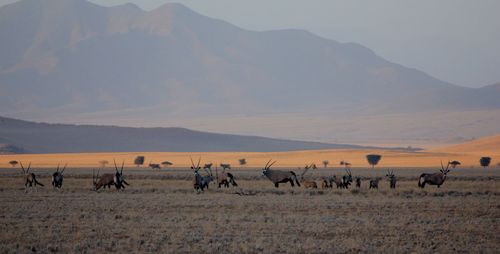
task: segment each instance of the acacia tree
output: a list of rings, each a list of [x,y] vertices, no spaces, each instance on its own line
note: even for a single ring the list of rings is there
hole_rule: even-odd
[[[18,161],[14,160],[10,161],[9,160],[9,164],[13,167],[15,167],[18,163]]]
[[[328,168],[327,167],[329,163],[329,161],[327,160],[325,160],[322,162],[324,166],[324,168]]]
[[[455,167],[462,164],[458,161],[454,160],[455,161],[450,161],[449,163],[452,167],[453,168],[457,168]]]
[[[137,156],[134,161],[134,164],[138,166],[136,167],[139,167],[144,164],[145,158],[144,156]]]
[[[106,165],[110,162],[106,160],[102,160],[98,162],[100,163],[99,164],[101,168],[105,168],[106,166]]]
[[[375,154],[368,154],[370,155],[366,155],[367,160],[368,162],[372,167],[373,170],[374,166],[378,164],[382,157],[381,155]]]
[[[480,165],[485,168],[489,166],[491,162],[491,157],[481,157],[480,160]]]

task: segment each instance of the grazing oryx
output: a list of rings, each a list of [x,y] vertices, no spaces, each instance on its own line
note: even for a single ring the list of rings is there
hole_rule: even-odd
[[[374,178],[376,179],[371,179],[369,183],[369,189],[375,188],[373,189],[378,189],[378,185],[379,185],[380,178]]]
[[[386,175],[388,178],[389,184],[390,182],[390,187],[391,189],[395,189],[396,187],[396,176],[395,176],[393,171],[389,171],[388,169],[388,174]]]
[[[237,186],[239,185],[235,182],[233,174],[229,173],[230,172],[225,172],[227,168],[223,168],[223,170],[221,174],[219,176],[217,165],[215,168],[216,172],[216,176],[218,185],[218,188],[220,188],[223,186],[227,188],[229,188],[229,184],[231,184],[233,186]]]
[[[25,175],[25,192],[27,192],[28,184],[30,188],[31,187],[35,187],[36,190],[36,185],[44,186],[42,183],[38,182],[38,181],[35,174],[31,172],[31,174],[29,171],[31,167],[31,162],[29,163],[28,168],[26,171],[22,164],[20,161],[21,168],[23,172]]]
[[[150,161],[149,166],[152,170],[153,169],[161,169],[161,168],[160,164],[151,163]]]
[[[116,170],[115,175],[113,179],[114,184],[117,190],[124,189],[125,189],[125,185],[129,185],[125,180],[123,176],[123,172],[124,164],[123,160],[122,163],[121,170],[119,171],[115,161],[114,160],[115,170]]]
[[[61,188],[63,183],[63,173],[67,166],[67,163],[61,171],[59,171],[60,168],[59,164],[56,170],[57,171],[53,173],[52,178],[52,186],[55,188]]]
[[[106,187],[110,188],[114,183],[114,179],[115,175],[110,173],[104,174],[103,175],[99,177],[99,174],[100,170],[97,171],[97,175],[95,175],[95,171],[93,169],[93,190],[96,191],[100,189],[101,187],[106,188]]]
[[[230,164],[225,164],[221,163],[220,166],[224,169],[222,170],[230,169],[231,169],[231,168]]]
[[[193,185],[194,189],[199,193],[205,189],[206,187],[208,190],[209,183],[214,180],[214,178],[212,174],[211,169],[205,169],[208,175],[206,176],[202,176],[199,172],[200,168],[201,169],[200,165],[201,159],[200,157],[198,163],[195,167],[193,160],[190,157],[192,165],[190,168],[194,170],[194,174]]]
[[[308,170],[312,168],[314,169],[316,168],[314,163],[310,165],[306,165],[304,168],[304,170],[301,175],[301,181],[305,188],[310,188],[317,189],[318,187],[315,181],[312,181],[304,180],[304,175],[306,174]]]
[[[356,186],[357,188],[361,188],[361,178],[360,177],[356,177]]]
[[[444,168],[444,167],[441,160],[441,168],[440,173],[435,173],[431,174],[425,173],[421,174],[419,178],[418,185],[419,187],[424,188],[426,183],[430,185],[437,185],[438,188],[443,184],[446,179],[447,174],[451,171],[447,168],[449,168],[450,162],[449,161],[446,168]]]
[[[262,175],[267,177],[271,182],[273,182],[276,188],[279,188],[279,183],[283,183],[290,182],[291,186],[294,187],[294,180],[300,188],[300,184],[295,173],[293,171],[289,171],[271,170],[270,167],[277,161],[273,161],[270,165],[271,159],[265,166],[262,170]]]

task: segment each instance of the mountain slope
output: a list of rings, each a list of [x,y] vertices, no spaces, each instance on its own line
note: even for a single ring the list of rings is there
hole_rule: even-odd
[[[209,114],[219,115],[239,113],[286,112],[322,110],[333,110],[340,107],[366,107],[384,110],[413,112],[440,109],[500,108],[498,93],[491,94],[488,90],[464,88],[445,83],[419,71],[388,62],[360,45],[327,40],[301,30],[285,30],[261,32],[246,31],[225,22],[200,15],[179,4],[167,4],[147,13],[130,4],[106,8],[81,0],[24,0],[0,8],[0,33],[10,35],[0,37],[0,113],[25,117],[110,111],[143,108],[171,117],[178,115],[199,116]]]
[[[18,147],[18,151],[23,151],[31,153],[57,153],[80,152],[129,152],[142,151],[201,152],[228,151],[257,151],[264,152],[319,149],[347,149],[364,148],[359,146],[332,144],[275,139],[252,136],[228,135],[194,131],[182,128],[136,128],[109,126],[72,125],[37,123],[0,117],[0,147]]]
[[[430,151],[441,152],[465,153],[484,153],[484,157],[491,153],[500,153],[500,135],[495,135],[493,136],[483,137],[479,139],[466,142],[454,145],[436,148]]]

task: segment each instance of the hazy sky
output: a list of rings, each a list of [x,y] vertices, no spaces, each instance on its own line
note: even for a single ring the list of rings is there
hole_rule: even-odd
[[[146,10],[150,10],[166,2],[179,2],[204,15],[225,20],[243,28],[254,30],[264,30],[288,28],[299,28],[308,30],[318,35],[342,42],[357,42],[373,50],[379,55],[391,61],[422,70],[438,78],[458,85],[476,87],[500,82],[500,0],[481,0],[477,1],[461,0],[420,0],[416,1],[384,0],[375,1],[335,0],[248,0],[244,1],[230,0],[93,0],[91,1],[106,6],[132,2]],[[0,5],[15,1],[11,0],[0,0]]]

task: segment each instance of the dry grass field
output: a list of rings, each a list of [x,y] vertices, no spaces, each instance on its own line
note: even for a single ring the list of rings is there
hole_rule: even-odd
[[[273,153],[136,153],[5,155],[0,156],[0,187],[0,253],[60,252],[97,253],[105,252],[226,253],[425,253],[497,253],[500,246],[500,168],[496,165],[500,159],[500,136],[457,145],[416,152],[388,150],[334,150]],[[283,185],[278,189],[269,181],[261,176],[260,169],[271,157],[279,161],[274,168],[301,171],[296,168],[315,161],[320,167],[306,175],[306,179],[319,181],[323,176],[342,175],[345,171],[337,164],[341,159],[353,163],[352,173],[363,179],[362,188],[313,190]],[[187,168],[190,156],[196,159],[201,156],[204,162],[224,162],[236,165],[239,158],[247,158],[248,165],[237,166],[232,169],[239,187],[219,190],[213,183],[208,191],[197,195],[192,186],[192,171]],[[108,189],[95,192],[91,190],[92,171],[102,159],[112,162],[103,172],[113,172],[111,166],[113,159],[126,164],[125,177],[130,184],[124,191]],[[442,187],[428,186],[424,189],[417,188],[417,177],[424,172],[437,172],[440,160],[452,160],[461,160],[462,166],[452,170]],[[32,161],[34,170],[46,186],[25,192],[20,168],[7,167],[9,160]],[[62,190],[54,190],[50,185],[50,176],[58,162],[69,163]],[[168,160],[174,162],[174,167],[155,170],[146,167],[138,168],[131,163],[136,155],[146,155],[146,163]],[[365,157],[369,152],[382,154],[382,159],[375,169],[369,169]],[[387,168],[394,169],[398,182],[396,190],[391,190],[385,176]],[[484,170],[478,163],[480,156],[492,156],[492,166]],[[382,177],[379,190],[368,190],[368,180]],[[327,159],[333,164],[327,170],[321,167],[321,161]]]
[[[362,188],[313,190],[283,185],[277,190],[270,181],[261,177],[259,169],[234,170],[239,188],[218,189],[213,185],[205,193],[195,194],[191,184],[192,173],[188,169],[151,170],[128,168],[123,171],[130,185],[123,191],[108,189],[97,192],[91,191],[91,171],[87,169],[68,169],[62,190],[52,190],[49,177],[51,169],[35,169],[45,187],[25,193],[20,169],[6,168],[0,171],[0,253],[64,252],[94,253],[98,252],[233,253],[351,253],[355,252],[424,253],[434,252],[449,253],[497,253],[500,246],[500,169],[454,169],[441,189],[428,185],[423,191],[417,187],[417,176],[424,171],[434,172],[437,168],[400,169],[395,172],[399,179],[397,190],[389,190],[386,178],[381,181],[379,190],[369,190],[367,180],[371,177],[383,177],[386,169],[352,169],[354,176],[363,176]],[[313,171],[308,175],[308,179],[318,179],[322,176],[343,173],[340,169],[322,169]]]

